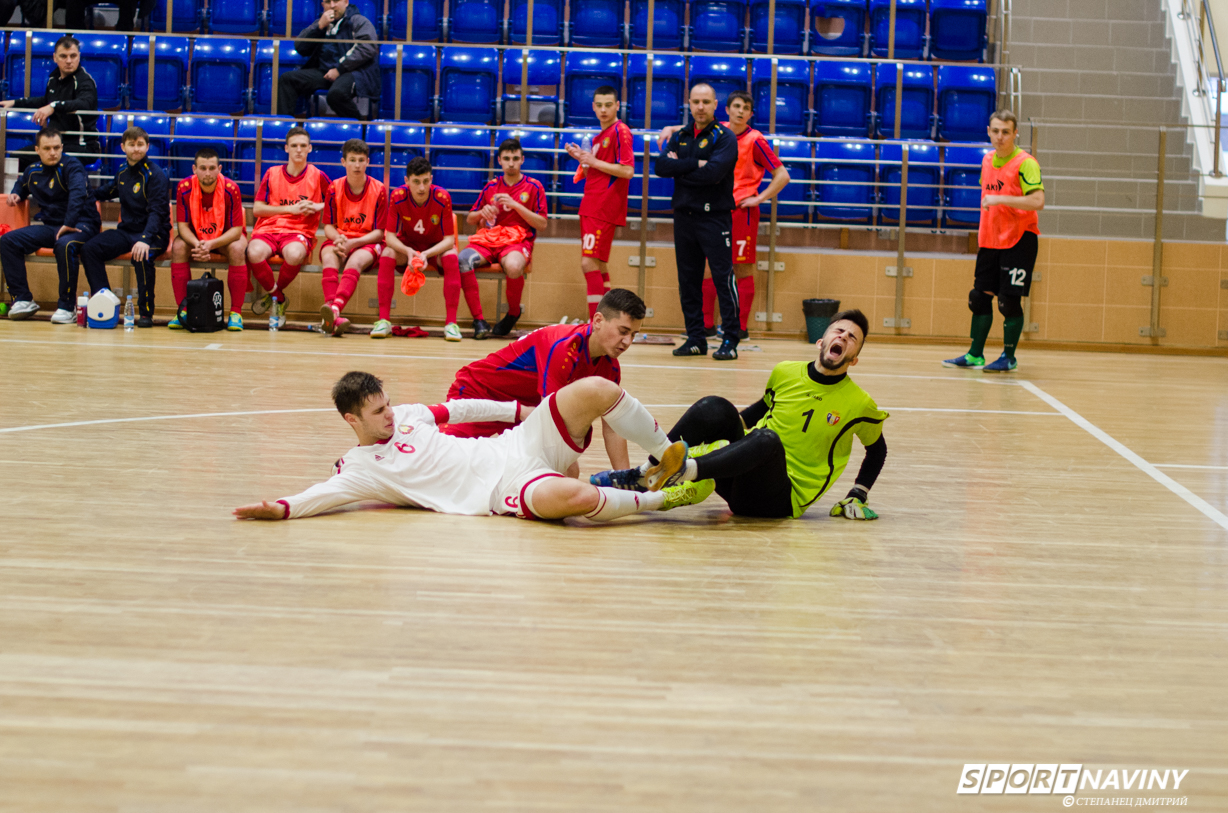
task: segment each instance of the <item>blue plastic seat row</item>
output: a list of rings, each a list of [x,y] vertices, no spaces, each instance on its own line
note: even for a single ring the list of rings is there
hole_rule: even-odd
[[[986,0],[929,0],[928,11],[926,0],[897,0],[893,58],[907,60],[933,59],[949,61],[983,61],[987,42],[988,9]],[[891,0],[810,0],[811,30],[810,50],[812,54],[886,57],[888,53]]]

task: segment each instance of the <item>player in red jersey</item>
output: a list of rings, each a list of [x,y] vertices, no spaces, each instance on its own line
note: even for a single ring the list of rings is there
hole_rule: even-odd
[[[226,329],[233,331],[243,331],[241,309],[247,293],[248,273],[245,256],[247,246],[245,218],[238,185],[221,175],[217,151],[207,146],[196,151],[193,167],[193,175],[179,182],[176,198],[176,236],[170,249],[172,285],[177,306],[187,297],[187,283],[191,278],[190,261],[207,262],[212,252],[216,251],[226,256],[228,263],[227,286],[231,296],[231,309]],[[179,313],[167,324],[170,329],[184,329]]]
[[[618,117],[620,105],[617,88],[602,85],[594,93],[592,107],[602,128],[601,132],[593,139],[591,151],[586,151],[574,143],[566,146],[567,154],[579,162],[585,179],[584,193],[579,210],[582,248],[581,269],[585,278],[589,316],[593,317],[605,292],[611,288],[607,264],[615,229],[626,224],[629,181],[634,176],[634,146],[631,131]]]
[[[459,264],[462,274],[498,260],[507,278],[508,314],[492,329],[491,336],[507,336],[521,316],[521,299],[537,230],[547,226],[547,203],[545,190],[540,182],[521,173],[524,155],[519,139],[504,140],[499,146],[498,157],[503,174],[487,183],[467,216],[468,224],[484,223],[483,227],[470,239],[469,244],[459,255]]]
[[[737,136],[738,158],[735,166],[734,199],[738,207],[732,214],[732,244],[734,273],[737,281],[740,310],[739,338],[747,338],[748,321],[754,305],[757,241],[761,204],[769,202],[790,182],[790,176],[764,135],[748,125],[753,113],[753,97],[744,91],[734,91],[727,96],[726,111],[729,120],[724,124]],[[711,276],[706,276],[703,282],[703,309],[706,334],[715,337],[714,308],[717,291]],[[770,172],[771,180],[762,193],[757,192],[761,181]],[[664,143],[679,127],[666,128],[661,137]]]
[[[459,270],[454,218],[450,193],[432,183],[432,168],[427,158],[415,157],[407,164],[405,184],[391,192],[389,213],[384,236],[386,246],[380,258],[380,273],[396,275],[398,269],[410,264],[415,257],[420,257],[443,275],[446,313],[445,340],[460,341],[462,337],[457,322],[457,313],[462,286],[474,321],[474,338],[485,338],[490,332],[490,328],[483,319],[477,282],[473,274],[462,275]]]
[[[323,303],[321,310],[323,331],[341,337],[349,325],[349,319],[339,316],[356,289],[360,273],[375,264],[383,251],[383,227],[387,218],[388,199],[384,185],[366,174],[370,149],[361,139],[350,139],[343,144],[342,152],[346,175],[332,182],[326,195],[323,221],[326,239],[321,248]],[[384,338],[391,334],[390,311],[395,280],[395,273],[381,274],[377,278],[379,316],[371,331],[371,338]],[[344,275],[338,281],[338,270],[344,262]]]
[[[629,347],[646,313],[645,302],[633,292],[623,289],[612,289],[603,298],[591,322],[584,325],[553,325],[541,328],[511,343],[501,350],[460,369],[448,392],[448,400],[475,398],[517,402],[535,407],[545,398],[570,383],[589,376],[598,376],[620,384],[622,373],[617,359]],[[460,437],[485,437],[499,434],[513,425],[499,422],[448,424],[442,431]],[[628,459],[626,442],[603,423],[603,437],[611,462]]]
[[[259,315],[271,309],[270,324],[276,321],[279,327],[285,324],[286,300],[285,291],[312,253],[324,200],[330,180],[323,172],[306,160],[312,149],[308,131],[296,125],[287,131],[283,145],[288,157],[287,165],[271,167],[262,178],[253,207],[256,223],[246,254],[248,268],[266,291],[265,296],[253,304],[253,312]],[[279,255],[284,262],[275,281],[269,259]]]

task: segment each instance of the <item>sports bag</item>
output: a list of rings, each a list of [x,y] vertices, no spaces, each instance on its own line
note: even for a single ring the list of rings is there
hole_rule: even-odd
[[[185,299],[179,305],[179,310],[182,315],[181,320],[184,328],[191,332],[214,332],[226,328],[226,314],[224,304],[224,283],[207,270],[200,278],[191,280],[187,284],[187,293]]]

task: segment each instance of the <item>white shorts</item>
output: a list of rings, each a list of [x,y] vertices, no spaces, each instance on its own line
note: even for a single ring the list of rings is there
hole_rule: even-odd
[[[537,407],[524,422],[505,433],[507,461],[502,476],[496,485],[491,497],[491,510],[494,514],[515,516],[528,519],[537,519],[525,505],[525,492],[535,483],[547,477],[561,477],[578,459],[591,442],[592,432],[591,426],[581,446],[577,446],[567,431],[566,425],[555,404],[555,396],[551,395]]]

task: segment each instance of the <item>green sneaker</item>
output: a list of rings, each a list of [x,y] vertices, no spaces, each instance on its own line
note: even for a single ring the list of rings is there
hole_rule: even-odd
[[[180,312],[168,322],[167,327],[172,330],[184,330],[185,328],[183,322],[184,314]]]
[[[665,495],[665,501],[660,510],[669,510],[679,507],[701,503],[715,492],[715,479],[708,479],[699,481],[691,481],[662,489],[661,493]]]
[[[695,458],[728,446],[730,442],[722,439],[708,443],[690,447],[688,455],[689,458]]]
[[[254,315],[262,315],[270,310],[274,301],[271,294],[267,293],[260,298],[252,302],[251,310]]]
[[[373,326],[370,335],[371,338],[376,339],[386,338],[391,335],[392,329],[391,321],[382,319],[376,322]]]
[[[232,311],[229,316],[226,328],[229,331],[238,332],[244,330],[242,318],[240,314]]]
[[[446,341],[457,342],[462,341],[462,335],[459,326],[455,323],[448,323],[444,329],[444,337]]]
[[[944,367],[971,369],[982,369],[985,365],[985,359],[982,357],[976,357],[966,353],[965,355],[942,361]]]
[[[6,302],[0,302],[0,317],[7,316],[9,309],[10,305]]]

